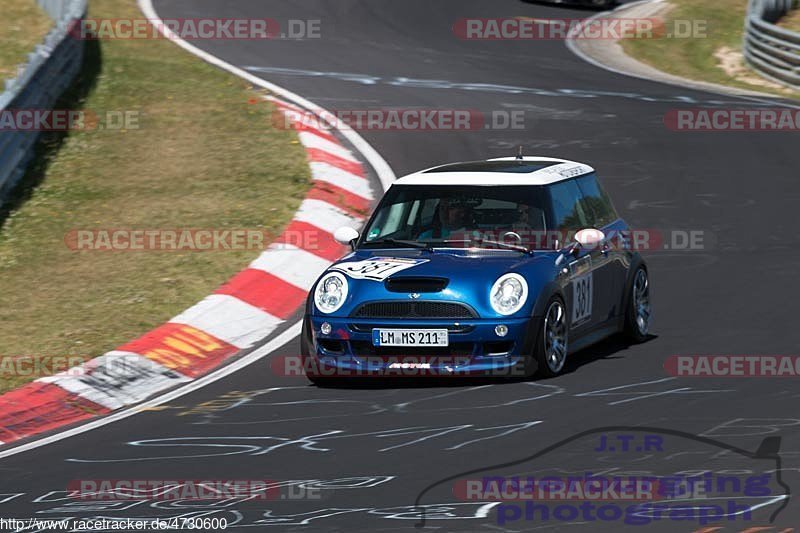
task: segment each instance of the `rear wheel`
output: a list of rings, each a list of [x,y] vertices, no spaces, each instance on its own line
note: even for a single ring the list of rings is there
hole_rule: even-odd
[[[547,305],[542,325],[541,335],[534,350],[534,354],[538,367],[538,371],[542,376],[551,377],[558,375],[562,371],[567,357],[568,341],[568,331],[566,307],[560,298],[554,297]]]
[[[624,332],[627,337],[635,342],[642,342],[646,340],[648,336],[652,310],[650,296],[650,288],[648,275],[646,269],[642,267],[638,267],[635,273],[628,298]]]

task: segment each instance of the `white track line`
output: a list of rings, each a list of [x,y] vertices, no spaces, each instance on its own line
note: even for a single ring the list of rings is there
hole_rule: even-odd
[[[141,404],[80,425],[0,452],[0,458],[11,456],[77,435],[134,415],[145,409],[158,406],[190,393],[227,376],[265,357],[298,336],[301,331],[302,321],[298,321],[269,342],[238,360],[184,385]],[[176,44],[194,55],[255,85],[266,89],[294,103],[315,113],[329,113],[325,109],[286,89],[257,77],[198,48],[181,39],[165,27],[152,4],[152,0],[138,0],[138,5],[146,17],[152,21]],[[353,146],[375,171],[384,190],[388,188],[395,179],[395,175],[390,166],[376,150],[354,130],[342,127],[338,130]]]

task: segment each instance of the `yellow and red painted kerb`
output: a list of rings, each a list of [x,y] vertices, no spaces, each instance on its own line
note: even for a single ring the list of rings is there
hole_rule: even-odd
[[[0,396],[0,445],[70,424],[87,420],[142,401],[160,391],[204,375],[241,351],[251,347],[274,331],[304,303],[306,295],[317,278],[346,249],[332,238],[335,229],[342,226],[361,227],[374,197],[361,162],[329,131],[304,124],[296,130],[306,150],[314,183],[293,219],[278,239],[247,267],[203,300],[154,330],[70,371],[40,379]],[[282,100],[271,98],[272,103],[289,116],[293,113],[308,113]],[[297,234],[314,234],[313,246],[307,246],[296,238]]]

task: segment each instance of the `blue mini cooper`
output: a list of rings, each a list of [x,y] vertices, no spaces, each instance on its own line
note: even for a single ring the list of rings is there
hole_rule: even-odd
[[[623,332],[635,343],[646,339],[652,311],[646,262],[630,247],[630,231],[599,184],[594,169],[585,164],[544,157],[519,157],[447,164],[396,179],[384,196],[361,234],[351,228],[340,228],[333,236],[353,249],[320,276],[309,295],[300,342],[306,376],[315,383],[351,376],[431,375],[442,376],[484,375],[557,376],[563,369],[568,355],[617,332]]]

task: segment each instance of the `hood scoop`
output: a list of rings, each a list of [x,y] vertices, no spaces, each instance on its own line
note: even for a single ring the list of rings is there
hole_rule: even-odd
[[[449,284],[449,279],[438,277],[424,277],[396,276],[390,278],[385,281],[385,286],[388,291],[402,293],[433,293],[442,291]]]

